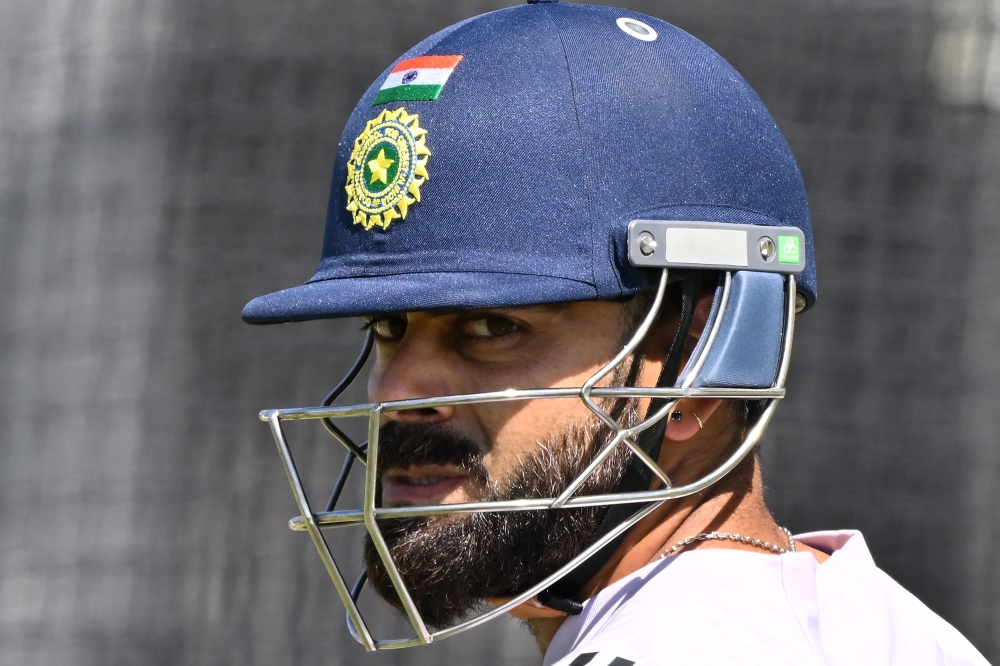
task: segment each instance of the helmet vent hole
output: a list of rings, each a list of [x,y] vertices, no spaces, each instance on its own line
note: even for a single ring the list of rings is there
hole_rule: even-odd
[[[616,23],[622,31],[631,36],[643,41],[654,41],[658,36],[656,31],[650,26],[638,20],[626,17],[618,18]]]

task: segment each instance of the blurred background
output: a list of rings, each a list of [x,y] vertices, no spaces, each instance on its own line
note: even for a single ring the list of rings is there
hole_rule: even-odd
[[[510,620],[419,650],[365,656],[344,631],[342,609],[307,536],[286,529],[295,507],[268,430],[255,416],[260,408],[317,404],[350,364],[361,340],[357,322],[321,322],[256,329],[240,323],[240,309],[250,297],[307,280],[317,263],[333,156],[346,118],[365,88],[404,50],[449,23],[521,0],[1,0],[0,22],[0,663],[14,665],[532,664],[540,661],[530,636]],[[800,320],[787,398],[763,447],[770,502],[780,521],[794,530],[861,528],[879,565],[967,635],[990,660],[1000,660],[1000,514],[1000,78],[1000,0],[628,0],[628,6],[672,22],[707,42],[735,65],[767,103],[801,163],[818,239],[819,305]],[[341,452],[313,429],[292,433],[317,502],[327,492]],[[337,549],[356,569],[357,549],[342,543]]]

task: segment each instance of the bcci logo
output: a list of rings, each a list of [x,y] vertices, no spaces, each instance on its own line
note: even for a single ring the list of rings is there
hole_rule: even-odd
[[[377,226],[385,230],[393,220],[405,218],[410,205],[420,201],[420,187],[429,177],[426,168],[430,153],[425,144],[426,130],[418,125],[418,114],[408,115],[403,107],[393,111],[385,110],[368,124],[356,141],[347,168],[347,210],[352,214],[354,222],[367,230]]]

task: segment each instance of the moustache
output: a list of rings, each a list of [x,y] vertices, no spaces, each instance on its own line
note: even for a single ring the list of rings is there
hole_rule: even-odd
[[[409,424],[392,421],[382,426],[379,435],[378,467],[382,472],[392,469],[405,470],[413,466],[426,465],[451,465],[459,468],[483,485],[489,484],[489,476],[483,462],[483,450],[475,442],[447,427],[437,424]]]

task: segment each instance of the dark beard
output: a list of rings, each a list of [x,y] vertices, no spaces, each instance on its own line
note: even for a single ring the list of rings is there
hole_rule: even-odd
[[[414,602],[426,624],[432,627],[451,626],[473,612],[488,598],[512,596],[545,579],[581,552],[593,539],[607,511],[607,506],[570,509],[483,513],[378,521],[385,541]],[[557,440],[542,442],[502,483],[488,478],[478,446],[443,426],[389,423],[380,432],[379,469],[405,468],[411,464],[453,464],[461,467],[488,490],[485,501],[555,497],[575,479],[614,436],[607,427],[574,428]],[[616,491],[631,455],[627,447],[619,445],[579,490],[576,496],[608,493]],[[371,586],[387,602],[401,610],[401,602],[369,535],[365,539],[364,558]],[[628,405],[623,421],[627,427],[636,423],[635,407]]]

